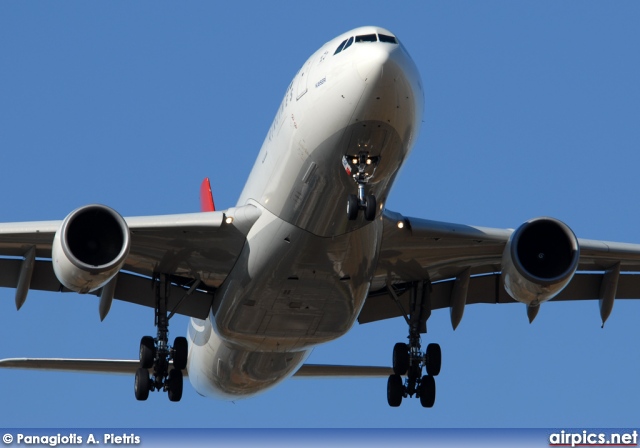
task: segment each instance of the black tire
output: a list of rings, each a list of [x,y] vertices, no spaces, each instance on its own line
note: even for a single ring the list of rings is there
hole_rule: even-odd
[[[135,396],[138,401],[144,401],[148,398],[150,390],[151,383],[148,370],[141,367],[136,370],[134,385],[134,390]]]
[[[358,199],[356,195],[352,194],[348,195],[347,207],[347,211],[348,219],[351,220],[355,220],[357,219],[358,211]]]
[[[429,375],[423,376],[420,384],[419,389],[420,402],[422,406],[426,408],[430,408],[434,406],[436,395],[436,390],[435,379]]]
[[[394,373],[397,375],[405,375],[408,370],[410,361],[409,356],[409,349],[407,343],[398,343],[394,345],[393,351],[392,364]]]
[[[148,369],[153,367],[155,355],[155,343],[153,337],[149,336],[145,336],[141,339],[140,346],[139,357],[141,368]]]
[[[173,365],[175,369],[183,370],[187,367],[188,353],[188,345],[187,341],[185,337],[176,337],[174,341],[173,350]]]
[[[183,391],[183,376],[182,371],[174,368],[170,372],[167,380],[168,384],[168,396],[169,400],[173,402],[177,402],[181,400]]]
[[[375,196],[369,194],[366,198],[365,215],[365,219],[368,221],[372,221],[375,219],[376,209],[376,200]]]
[[[440,373],[441,367],[441,358],[442,360],[441,349],[439,344],[434,343],[427,345],[426,356],[426,370],[428,374],[432,376],[436,376]]]
[[[399,375],[389,375],[387,386],[387,398],[389,406],[393,407],[397,407],[401,404],[404,392],[404,388],[403,384],[402,379]]]

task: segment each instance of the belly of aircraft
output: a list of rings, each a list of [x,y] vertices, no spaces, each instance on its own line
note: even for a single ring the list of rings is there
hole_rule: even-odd
[[[229,342],[245,349],[264,351],[302,350],[339,337],[346,333],[354,323],[367,295],[379,246],[379,227],[382,223],[377,221],[347,234],[329,238],[314,235],[282,220],[265,210],[249,235],[241,257],[230,275],[216,295],[212,312],[216,331]]]
[[[190,352],[188,369],[190,381],[199,394],[224,399],[233,399],[246,398],[268,390],[295,373],[308,356],[311,351],[281,352],[260,352],[241,349],[224,341],[213,329],[209,319],[205,320],[192,319],[188,331],[190,346]]]
[[[192,319],[189,331],[190,346],[189,379],[199,393],[226,399],[248,397],[267,390],[295,373],[316,345],[342,336],[353,326],[367,295],[379,247],[382,222],[378,220],[347,234],[330,238],[320,237],[289,224],[265,210],[251,231],[241,257],[229,276],[217,292],[210,317],[205,321]]]

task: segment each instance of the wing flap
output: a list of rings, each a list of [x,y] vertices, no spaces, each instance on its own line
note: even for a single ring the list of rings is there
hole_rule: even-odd
[[[49,291],[62,291],[61,285],[55,275],[50,261],[35,260],[34,267],[29,288],[30,289]],[[18,284],[21,269],[23,261],[19,259],[0,259],[0,287],[12,288],[16,288]]]
[[[123,301],[154,308],[155,304],[155,291],[154,286],[157,281],[153,279],[124,272],[120,272],[118,276],[114,298]],[[204,319],[208,317],[213,297],[211,293],[200,290],[195,290],[190,294],[188,299],[179,303],[181,298],[187,293],[187,287],[173,282],[169,288],[168,309],[173,310],[178,314]],[[72,292],[62,286],[55,275],[50,261],[36,260],[29,289],[34,290],[61,292]],[[16,259],[0,259],[0,287],[17,288],[22,260]],[[102,290],[99,290],[89,294],[99,296]]]
[[[516,303],[505,290],[501,282],[500,273],[471,277],[466,305],[482,303],[489,304]],[[604,276],[604,272],[579,272],[562,292],[550,301],[591,300],[600,300],[601,286]],[[402,313],[387,289],[384,288],[369,295],[358,318],[358,322],[362,324],[392,318],[401,317]],[[622,272],[619,278],[615,299],[640,299],[640,274],[633,272]],[[434,310],[450,307],[455,278],[432,284],[431,297],[431,309]],[[400,294],[398,298],[404,310],[409,310],[409,294]],[[398,286],[402,292],[402,285]]]
[[[187,300],[181,300],[189,289],[175,283],[171,283],[168,295],[167,307],[169,311],[173,311],[177,314],[203,319],[208,318],[213,298],[213,294],[205,291],[197,290],[190,293]],[[120,272],[118,276],[114,298],[123,301],[153,308],[156,300],[155,291],[155,286],[159,281],[126,273]]]
[[[469,286],[466,304],[485,303],[506,303],[515,302],[506,292],[500,283],[500,274],[471,277]],[[357,321],[361,324],[402,316],[402,312],[386,287],[380,290],[370,294],[365,302]],[[431,310],[450,307],[455,279],[433,283],[430,295]],[[403,309],[407,311],[410,309],[410,296],[407,289],[403,290],[404,284],[397,285],[400,292],[398,299]]]

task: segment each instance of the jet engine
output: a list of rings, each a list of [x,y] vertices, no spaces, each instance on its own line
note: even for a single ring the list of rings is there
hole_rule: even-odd
[[[124,219],[111,208],[101,205],[88,205],[75,210],[66,217],[54,237],[52,249],[52,257],[54,272],[59,281],[68,289],[81,293],[87,293],[102,287],[114,277],[122,267],[128,255],[130,247],[130,232]]]
[[[533,219],[520,226],[511,236],[504,250],[502,260],[502,270],[505,289],[513,299],[534,307],[554,297],[561,292],[572,279],[577,269],[579,260],[579,246],[577,238],[571,229],[566,224],[556,219],[543,217]]]

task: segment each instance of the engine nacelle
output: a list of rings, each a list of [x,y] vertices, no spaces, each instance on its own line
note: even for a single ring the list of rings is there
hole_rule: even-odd
[[[577,269],[579,260],[579,247],[577,238],[571,229],[565,224],[557,219],[544,217],[532,219],[520,226],[511,236],[504,250],[502,260],[502,271],[505,289],[513,299],[531,306],[535,306],[552,298],[561,292],[572,279]]]
[[[124,264],[130,250],[130,232],[124,219],[111,208],[101,205],[88,205],[75,210],[66,217],[55,235],[52,248],[52,261],[55,274],[58,279],[66,288],[81,293],[87,293],[102,287],[117,274]]]

